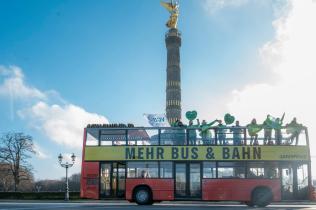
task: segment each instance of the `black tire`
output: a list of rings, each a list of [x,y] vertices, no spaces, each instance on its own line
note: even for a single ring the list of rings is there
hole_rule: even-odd
[[[258,188],[254,190],[252,194],[252,199],[250,203],[254,205],[252,206],[265,207],[271,203],[273,198],[273,196],[271,190],[267,188]]]
[[[254,207],[254,204],[250,201],[246,201],[245,204],[250,207]]]
[[[152,194],[150,189],[147,187],[137,187],[134,191],[133,196],[136,203],[140,205],[149,205],[153,204]]]

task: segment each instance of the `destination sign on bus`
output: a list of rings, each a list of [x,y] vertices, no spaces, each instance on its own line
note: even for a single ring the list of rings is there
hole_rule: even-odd
[[[308,147],[304,146],[98,146],[87,146],[85,149],[85,160],[88,161],[117,160],[237,160],[235,161],[242,160],[308,160]]]

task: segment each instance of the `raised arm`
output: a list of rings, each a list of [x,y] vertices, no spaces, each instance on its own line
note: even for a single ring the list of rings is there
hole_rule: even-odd
[[[209,127],[210,127],[217,122],[219,121],[217,119],[213,121],[207,124],[205,124]]]

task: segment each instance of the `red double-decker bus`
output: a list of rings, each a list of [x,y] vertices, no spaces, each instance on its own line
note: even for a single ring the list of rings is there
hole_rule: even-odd
[[[111,199],[118,198],[144,205],[159,201],[182,200],[227,201],[239,201],[251,206],[265,206],[275,201],[288,200],[308,200],[312,189],[310,153],[307,129],[305,127],[295,139],[282,130],[278,140],[271,138],[268,144],[264,144],[263,134],[259,132],[259,137],[255,145],[247,135],[246,127],[239,127],[238,136],[233,128],[220,129],[216,127],[210,128],[208,138],[199,135],[200,130],[189,128],[161,127],[153,128],[124,126],[120,127],[114,127],[107,125],[89,125],[84,129],[81,181],[81,197],[95,199]]]

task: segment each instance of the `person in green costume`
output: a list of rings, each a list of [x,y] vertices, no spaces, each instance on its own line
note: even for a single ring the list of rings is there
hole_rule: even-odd
[[[248,133],[251,138],[250,145],[259,145],[258,140],[258,132],[260,132],[262,130],[263,126],[258,124],[257,123],[255,117],[251,122],[251,123],[246,126],[248,131]]]
[[[217,135],[219,142],[220,145],[225,145],[227,144],[226,139],[226,126],[222,124],[222,120],[218,120],[219,125],[218,123],[217,128]]]
[[[290,134],[291,134],[289,138],[290,141],[289,144],[292,144],[295,138],[295,145],[298,145],[299,137],[300,132],[301,132],[304,127],[302,124],[298,124],[296,118],[294,117],[292,121],[288,124],[286,126],[286,132]]]
[[[264,145],[269,144],[271,144],[272,136],[272,129],[271,124],[270,115],[267,115],[267,117],[265,121],[263,122],[264,134]]]
[[[283,139],[281,130],[283,127],[282,128],[283,120],[284,117],[283,116],[280,120],[280,118],[276,118],[274,129],[275,131],[275,140],[277,145],[281,145],[282,139],[282,137]]]
[[[197,120],[197,125],[195,125],[193,124],[193,120],[190,120],[189,122],[187,133],[188,131],[189,144],[192,145],[196,145],[196,137],[197,139],[196,129],[200,127],[200,122],[198,118]]]
[[[177,119],[176,120],[172,125],[172,127],[183,127],[184,125],[181,120]]]
[[[175,130],[174,133],[174,144],[177,145],[185,145],[185,129],[184,131],[185,126],[182,122],[181,120],[177,119],[176,122],[176,126],[174,127],[184,128],[180,130]]]
[[[241,145],[242,141],[241,143],[242,137],[243,129],[241,128],[238,120],[235,122],[235,126],[232,126],[230,130],[230,132],[233,132],[233,145]]]
[[[200,126],[200,135],[202,138],[203,145],[215,144],[214,143],[213,139],[212,141],[212,136],[210,130],[209,130],[213,124],[214,125],[217,121],[218,123],[218,120],[215,120],[209,123],[205,123],[207,122],[204,120],[203,120],[201,125]]]

